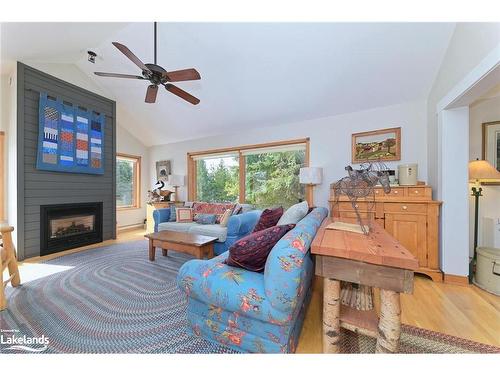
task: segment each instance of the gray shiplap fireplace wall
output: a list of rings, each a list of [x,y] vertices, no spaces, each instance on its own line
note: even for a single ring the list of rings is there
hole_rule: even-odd
[[[17,113],[17,165],[18,203],[17,207],[18,257],[23,259],[40,255],[40,206],[50,204],[93,202],[103,202],[103,240],[116,238],[115,162],[116,146],[116,102],[54,77],[18,62]],[[49,96],[60,98],[65,101],[105,114],[104,145],[104,175],[98,175],[54,172],[35,169],[37,152],[39,100],[40,92],[47,92]]]

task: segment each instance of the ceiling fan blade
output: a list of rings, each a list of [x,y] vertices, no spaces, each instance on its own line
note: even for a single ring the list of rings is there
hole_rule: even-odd
[[[194,105],[198,104],[201,101],[185,91],[174,85],[167,83],[166,85],[165,83],[165,88],[172,93],[189,102]]]
[[[193,80],[197,80],[201,79],[201,77],[197,70],[193,68],[189,68],[191,69],[186,69],[168,72],[164,73],[164,75],[167,79],[167,80],[171,82],[175,82]]]
[[[158,86],[154,85],[149,85],[147,89],[145,100],[146,103],[155,103],[157,95],[158,90]]]
[[[136,56],[124,45],[117,42],[112,42],[113,45],[118,49],[128,58],[135,64],[144,71],[151,72],[149,68]]]
[[[123,74],[117,73],[112,73],[98,72],[94,72],[94,74],[100,76],[105,77],[124,78],[143,79],[144,79],[144,77],[136,75]]]

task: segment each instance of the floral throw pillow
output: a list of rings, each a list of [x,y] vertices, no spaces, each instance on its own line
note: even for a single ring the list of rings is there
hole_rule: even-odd
[[[216,215],[214,214],[198,214],[195,220],[196,223],[205,225],[210,224],[215,224],[216,222]]]
[[[241,268],[256,272],[263,272],[269,254],[276,243],[289,231],[295,227],[295,224],[289,224],[287,225],[270,227],[261,231],[252,233],[242,238],[233,244],[229,249],[229,255],[226,260],[226,264],[232,266]]]
[[[257,232],[270,227],[276,226],[284,211],[282,206],[278,208],[270,209],[264,209],[253,231],[253,232]]]

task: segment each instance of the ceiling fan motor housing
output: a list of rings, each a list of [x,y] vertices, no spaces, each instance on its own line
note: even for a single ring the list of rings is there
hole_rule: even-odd
[[[154,85],[158,85],[162,83],[166,83],[167,79],[165,78],[164,73],[166,73],[166,70],[160,66],[155,64],[145,64],[150,70],[152,72],[144,71],[143,70],[142,75],[147,79]]]

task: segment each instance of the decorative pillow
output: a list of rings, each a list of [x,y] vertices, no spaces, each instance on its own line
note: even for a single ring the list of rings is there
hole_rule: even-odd
[[[275,226],[283,214],[283,206],[278,208],[270,209],[264,209],[253,231],[256,232]]]
[[[233,210],[229,209],[227,209],[223,215],[220,222],[220,226],[223,227],[227,227],[228,222],[232,214]]]
[[[234,203],[214,203],[198,202],[193,203],[193,209],[194,219],[197,220],[197,214],[216,214],[216,223],[220,223],[222,217],[227,209],[234,209],[235,205]]]
[[[170,205],[170,217],[169,221],[171,222],[175,222],[176,220],[176,206],[174,205]]]
[[[215,224],[216,220],[216,215],[214,214],[198,214],[195,220],[198,224],[204,224],[202,225],[211,224]]]
[[[303,218],[307,215],[309,207],[307,201],[303,201],[288,208],[281,217],[276,225],[296,224]]]
[[[229,249],[229,255],[226,260],[226,264],[256,272],[263,272],[269,254],[276,243],[290,230],[295,227],[295,223],[290,225],[276,226],[265,229],[261,231],[252,233],[242,238],[233,244]]]
[[[176,207],[176,221],[179,222],[192,222],[193,220],[193,210],[190,208],[182,208],[178,207],[177,209]]]
[[[237,215],[241,213],[243,209],[243,208],[239,203],[237,204],[236,204],[232,212],[232,215]]]

